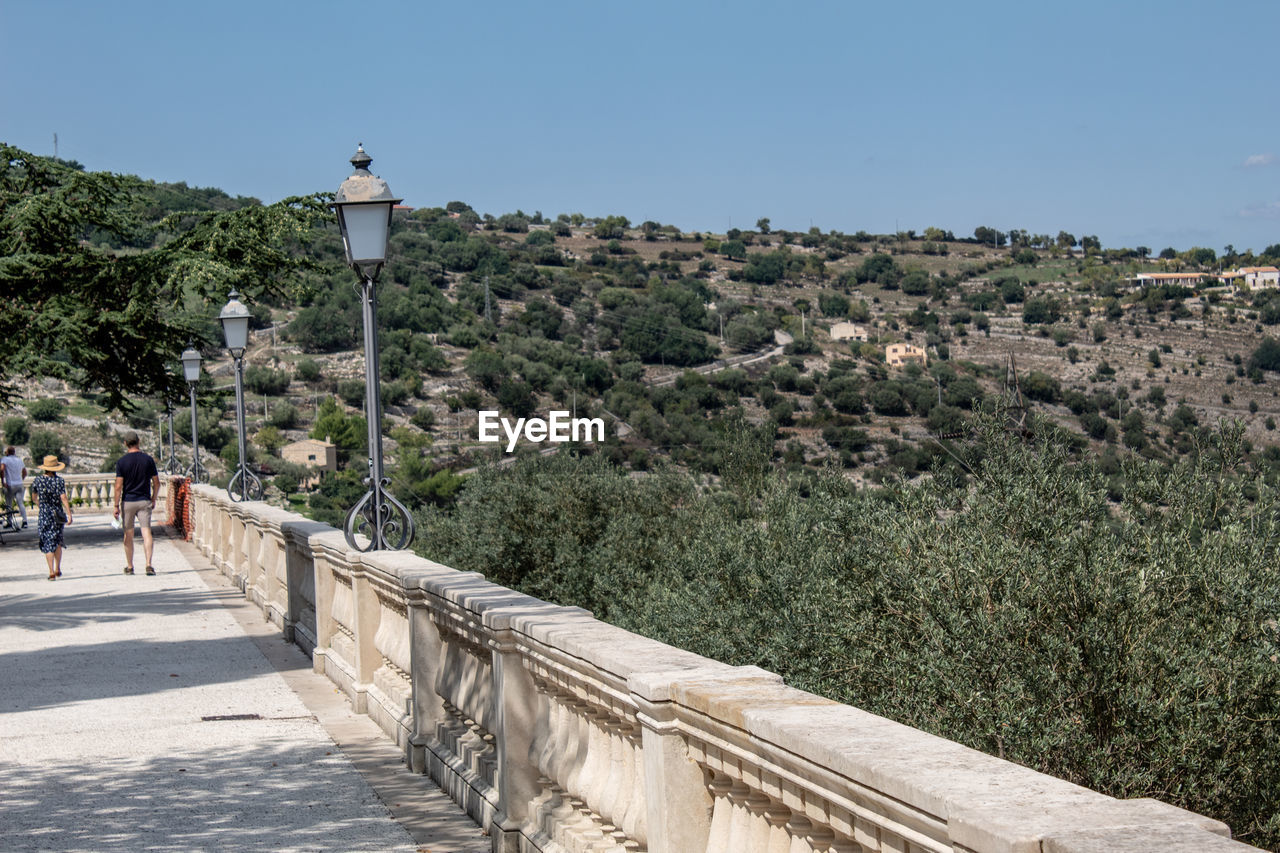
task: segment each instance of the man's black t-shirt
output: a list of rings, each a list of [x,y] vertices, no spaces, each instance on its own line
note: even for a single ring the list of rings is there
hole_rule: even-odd
[[[123,478],[122,501],[146,501],[151,499],[150,488],[151,478],[158,476],[155,463],[151,456],[143,452],[127,452],[116,462],[115,475]]]

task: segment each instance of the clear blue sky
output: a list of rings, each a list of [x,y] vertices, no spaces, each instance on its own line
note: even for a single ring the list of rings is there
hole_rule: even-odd
[[[459,198],[483,212],[619,214],[713,232],[771,217],[774,228],[885,232],[938,226],[967,236],[979,225],[1044,233],[1098,234],[1104,246],[1261,248],[1280,241],[1280,121],[1274,37],[1280,30],[1280,4],[1272,0],[1041,3],[687,2],[321,2],[0,0],[0,139],[39,154],[58,153],[93,168],[212,187],[269,201],[338,187],[356,143],[363,140],[378,173],[412,206],[433,206]]]

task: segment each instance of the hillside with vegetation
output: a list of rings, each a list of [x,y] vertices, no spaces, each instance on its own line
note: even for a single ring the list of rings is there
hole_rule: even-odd
[[[1280,262],[1280,244],[1254,253],[1103,248],[1096,237],[981,228],[964,240],[937,228],[886,235],[775,231],[763,217],[754,230],[711,235],[618,216],[479,214],[460,201],[400,212],[394,218],[389,262],[379,286],[383,396],[390,468],[406,460],[420,481],[424,471],[467,470],[504,454],[476,440],[476,411],[495,408],[516,417],[562,408],[609,423],[606,457],[635,471],[668,460],[690,471],[716,478],[726,425],[740,419],[772,428],[774,461],[794,472],[838,467],[857,483],[917,477],[949,458],[948,442],[965,440],[973,413],[1001,401],[1041,413],[1064,430],[1076,450],[1107,458],[1112,469],[1128,454],[1172,462],[1223,419],[1243,423],[1249,451],[1265,458],[1280,406],[1269,372],[1280,365],[1270,328],[1280,321],[1280,290],[1245,292],[1221,286],[1211,275],[1219,270]],[[331,436],[346,460],[363,452],[360,307],[335,229],[309,219],[271,256],[253,271],[263,283],[245,288],[258,335],[246,361],[255,461],[270,468],[281,443],[313,433]],[[214,190],[115,177],[111,216],[82,217],[78,250],[114,264],[202,246],[189,232],[209,212],[253,213],[270,209]],[[218,390],[203,388],[202,442],[218,453],[227,445],[226,358],[215,318],[234,275],[178,256],[153,292],[169,300],[168,312],[129,319],[162,330],[179,327],[158,346],[181,349],[189,338],[200,342]],[[45,358],[28,379],[59,378],[90,393],[64,404],[86,419],[97,402],[143,426],[186,395],[172,362],[145,358],[164,394],[111,394],[118,351]],[[1203,272],[1203,287],[1133,285],[1137,274],[1166,271]],[[890,343],[914,344],[927,352],[928,364],[889,368],[883,354]],[[858,325],[866,341],[832,339],[836,323]],[[89,376],[73,376],[71,357],[102,363]],[[105,309],[141,301],[142,287]],[[17,352],[14,374],[28,370]]]
[[[619,216],[484,214],[459,201],[395,213],[388,263],[379,284],[385,448],[392,492],[419,516],[422,554],[721,660],[767,666],[795,684],[1120,796],[1155,796],[1227,821],[1248,842],[1280,846],[1276,509],[1280,291],[1223,287],[1216,272],[1280,262],[1280,244],[1254,252],[1104,248],[1096,237],[981,228],[962,238],[939,228],[883,234],[775,230],[764,217],[751,229],[709,234]],[[251,462],[269,479],[268,499],[336,525],[364,491],[364,383],[358,291],[318,195],[272,207],[217,192],[92,173],[11,150],[0,202],[0,282],[19,297],[4,346],[3,433],[29,459],[56,452],[82,472],[111,466],[125,424],[147,431],[149,449],[159,448],[166,405],[175,405],[179,444],[191,436],[176,354],[194,340],[206,356],[198,425],[202,451],[218,482],[237,461],[230,370],[215,317],[233,283],[252,305],[255,333],[246,361]],[[477,440],[478,410],[520,417],[562,409],[609,424],[603,444],[522,446],[513,457]],[[282,446],[307,436],[333,441],[343,470],[318,480],[280,456]],[[928,362],[889,366],[884,350],[895,342],[920,347]],[[34,349],[22,324],[63,334],[61,348]],[[1191,283],[1139,285],[1139,273],[1193,272]],[[142,383],[116,374],[149,346]],[[35,242],[31,225],[55,214],[62,230]],[[136,321],[160,332],[145,344],[121,332]],[[836,323],[857,325],[867,340],[836,339]]]

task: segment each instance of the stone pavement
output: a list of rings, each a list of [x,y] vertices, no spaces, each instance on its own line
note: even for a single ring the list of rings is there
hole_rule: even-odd
[[[50,582],[32,530],[5,535],[0,551],[0,850],[429,851],[433,853],[483,853],[490,841],[428,778],[408,773],[398,751],[372,722],[354,712],[329,681],[311,671],[310,658],[288,643],[186,542],[158,535],[155,555],[156,577],[143,576],[140,542],[135,576],[123,576],[123,551],[107,516],[84,516],[68,527],[62,579]]]

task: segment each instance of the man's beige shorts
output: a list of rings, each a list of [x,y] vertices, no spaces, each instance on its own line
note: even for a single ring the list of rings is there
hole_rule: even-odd
[[[130,530],[134,527],[135,522],[144,529],[149,529],[151,524],[151,502],[145,501],[123,501],[121,515],[123,527]]]

